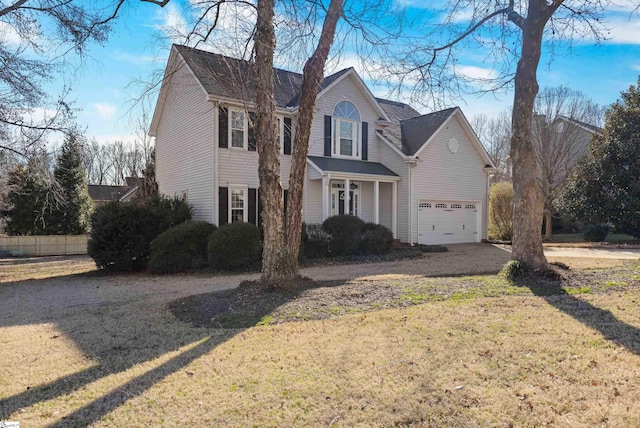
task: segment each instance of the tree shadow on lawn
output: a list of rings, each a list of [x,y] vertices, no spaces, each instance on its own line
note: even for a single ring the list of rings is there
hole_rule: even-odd
[[[535,279],[527,278],[517,280],[516,285],[528,287],[534,295],[541,297],[552,306],[585,325],[601,333],[606,339],[624,347],[635,354],[640,356],[640,329],[618,319],[611,311],[599,308],[586,301],[569,294],[564,290],[562,279],[558,278]]]
[[[191,344],[196,344],[161,364],[108,392],[102,393],[90,403],[55,422],[53,426],[88,425],[98,420],[119,406],[233,337],[242,330],[211,331],[185,325],[172,318],[166,309],[166,303],[161,299],[150,302],[154,283],[136,284],[137,275],[124,275],[108,276],[92,274],[77,274],[42,280],[34,280],[0,284],[0,329],[32,325],[53,324],[62,336],[72,341],[91,366],[69,374],[58,376],[54,368],[48,375],[56,380],[38,385],[44,377],[23,382],[33,382],[37,386],[22,385],[22,392],[0,399],[0,420],[5,420],[20,409],[68,395],[104,378],[123,372]],[[31,344],[28,336],[24,341],[24,351],[30,349]],[[16,365],[13,370],[29,369]],[[179,288],[180,277],[176,277],[176,283]],[[55,341],[57,334],[48,339]],[[41,347],[34,352],[43,352]]]

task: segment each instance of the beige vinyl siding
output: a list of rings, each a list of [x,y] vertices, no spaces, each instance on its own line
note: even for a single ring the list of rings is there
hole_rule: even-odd
[[[311,180],[307,179],[305,183],[305,199],[304,197],[305,205],[303,208],[303,218],[307,224],[317,224],[322,223],[323,219],[322,194],[322,180]]]
[[[220,186],[227,187],[230,185],[245,185],[251,188],[259,188],[258,161],[258,152],[244,149],[224,148],[218,148],[219,161],[218,165],[219,173]],[[281,180],[284,188],[288,189],[288,181],[291,165],[291,155],[280,155],[280,161],[281,165],[280,172]]]
[[[360,115],[361,121],[368,122],[368,160],[379,162],[380,156],[377,141],[375,134],[376,121],[379,119],[380,115],[372,104],[369,97],[364,94],[352,76],[347,76],[328,91],[317,100],[314,115],[310,137],[309,156],[324,156],[324,115],[331,115],[336,104],[341,101],[349,101],[356,106]]]
[[[194,219],[214,222],[214,204],[213,193],[215,188],[213,155],[214,145],[213,105],[207,102],[205,92],[186,66],[178,67],[170,82],[166,84],[167,94],[156,134],[156,175],[160,193],[170,197],[186,194],[188,202],[194,207]]]
[[[374,183],[370,181],[360,181],[360,199],[361,197],[360,206],[360,218],[366,222],[374,222]]]
[[[397,185],[397,225],[396,238],[403,242],[409,242],[408,227],[408,203],[409,193],[408,170],[409,166],[404,162],[403,158],[385,143],[381,141],[376,137],[376,142],[379,147],[380,155],[380,162],[382,163],[402,178]],[[389,226],[391,229],[391,219],[388,219]],[[392,193],[391,183],[388,192]],[[381,187],[381,200],[382,198],[382,185]],[[381,212],[381,222],[382,220],[382,210]]]
[[[482,216],[481,227],[481,238],[486,239],[487,199],[487,177],[484,171],[485,164],[476,148],[465,131],[456,114],[419,155],[420,160],[412,172],[413,190],[413,197],[411,203],[413,217],[412,240],[417,242],[417,199],[441,200],[446,201],[467,201],[480,203]],[[455,138],[459,144],[459,150],[455,153],[451,153],[448,148],[448,143],[451,138]]]
[[[392,183],[380,183],[379,188],[380,207],[379,214],[379,222],[391,230],[392,226]]]

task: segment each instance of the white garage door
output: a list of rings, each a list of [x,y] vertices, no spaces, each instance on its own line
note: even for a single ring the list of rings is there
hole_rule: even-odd
[[[479,242],[478,229],[479,215],[478,204],[474,202],[419,200],[418,209],[418,243],[430,245],[437,244],[445,244]]]

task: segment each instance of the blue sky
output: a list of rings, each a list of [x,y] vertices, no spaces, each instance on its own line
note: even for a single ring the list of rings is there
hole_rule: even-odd
[[[73,87],[69,98],[75,101],[75,107],[82,110],[77,113],[78,122],[87,128],[87,135],[101,141],[130,140],[136,131],[134,123],[139,113],[139,104],[132,107],[134,98],[139,97],[140,89],[135,80],[149,80],[151,74],[164,67],[168,53],[168,42],[158,42],[158,36],[175,35],[175,30],[184,29],[188,15],[188,3],[173,0],[164,9],[148,3],[131,2],[125,15],[118,21],[108,42],[104,46],[94,45],[89,51],[89,56],[73,75],[67,74],[66,80]],[[582,91],[602,105],[608,105],[618,99],[619,93],[637,82],[640,71],[640,15],[629,15],[634,6],[632,0],[618,0],[619,5],[607,15],[604,23],[609,29],[609,39],[598,44],[588,39],[575,43],[570,51],[563,49],[558,52],[552,63],[548,64],[548,54],[543,57],[538,73],[540,87],[564,85]],[[481,113],[493,116],[512,105],[513,92],[509,90],[498,94],[465,95],[463,100],[451,100],[448,105],[460,105],[468,118]],[[493,73],[491,66],[470,53],[459,58],[459,66],[470,75],[488,76]],[[350,66],[362,71],[362,65],[354,56],[346,54],[334,63],[328,73]],[[48,85],[53,96],[59,90],[63,83],[62,78]],[[370,85],[376,96],[385,96],[388,91],[384,88]],[[227,22],[217,36],[227,38],[231,23]],[[419,106],[414,106],[426,114],[429,109]],[[410,12],[415,9],[410,3],[406,3]],[[300,71],[294,67],[288,67],[294,71]]]

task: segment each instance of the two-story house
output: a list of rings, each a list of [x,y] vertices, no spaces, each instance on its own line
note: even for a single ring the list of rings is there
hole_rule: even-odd
[[[493,164],[461,110],[454,108],[423,115],[406,104],[375,98],[354,69],[349,68],[326,77],[320,84],[310,138],[303,198],[303,220],[307,223],[320,223],[331,215],[350,213],[365,220],[385,225],[403,242],[432,244],[474,242],[486,238],[488,180]],[[220,225],[229,222],[243,221],[258,224],[260,220],[258,157],[252,119],[255,108],[255,82],[252,65],[248,62],[174,44],[171,51],[149,133],[156,138],[156,176],[160,192],[169,196],[183,195],[194,208],[194,218]],[[275,68],[275,93],[281,150],[281,178],[286,197],[302,75]]]

